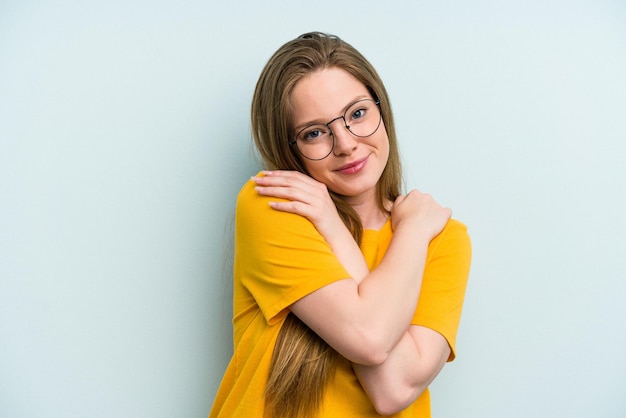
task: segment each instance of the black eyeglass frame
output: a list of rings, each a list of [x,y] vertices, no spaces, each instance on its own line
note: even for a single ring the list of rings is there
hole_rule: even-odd
[[[289,141],[290,146],[295,146],[295,147],[300,155],[305,158],[312,161],[319,161],[325,159],[333,152],[335,143],[334,140],[334,132],[330,125],[339,119],[343,119],[343,125],[348,131],[352,135],[358,138],[366,138],[375,134],[379,129],[382,119],[382,112],[380,108],[380,100],[376,100],[369,98],[365,98],[356,101],[350,104],[343,115],[337,117],[325,124],[315,124],[306,126],[296,133],[295,139]],[[305,156],[297,145],[297,138],[304,130],[317,125],[324,125],[329,129],[332,143],[329,152],[324,157],[318,158],[312,158]],[[349,125],[347,124],[346,117],[347,112],[356,104],[363,101],[373,101],[375,105],[379,107],[379,120],[375,129],[371,134],[362,136],[356,134],[351,130]]]

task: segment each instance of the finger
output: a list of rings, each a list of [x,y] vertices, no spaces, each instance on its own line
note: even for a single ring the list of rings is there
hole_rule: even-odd
[[[310,186],[306,181],[306,179],[300,177],[287,175],[275,175],[271,176],[255,176],[250,178],[258,185],[267,186],[274,186],[276,187],[281,186],[285,187],[290,186],[305,188]]]
[[[309,176],[299,171],[293,170],[264,170],[260,172],[265,176],[272,177],[276,176],[293,177],[309,177]]]
[[[407,195],[401,195],[397,196],[394,202],[394,204],[399,204],[403,201],[405,200]]]
[[[413,200],[419,200],[423,198],[423,197],[427,197],[428,195],[416,189],[411,189],[404,197]]]
[[[261,178],[265,177],[266,178],[274,178],[293,179],[297,179],[305,181],[307,179],[312,179],[307,175],[298,171],[288,170],[276,170],[274,171],[263,171],[260,173],[264,176],[258,176]]]
[[[269,204],[272,208],[279,211],[297,214],[308,218],[311,214],[310,206],[302,202],[296,201],[281,201],[277,202],[272,200]]]
[[[301,188],[293,187],[285,187],[263,186],[255,186],[256,191],[261,195],[266,196],[280,198],[292,201],[299,201],[305,203],[311,203],[312,200],[311,195]]]
[[[305,184],[318,187],[323,184],[314,179],[308,175],[298,171],[290,170],[274,170],[272,171],[262,171],[263,177],[256,177],[259,178],[273,178],[280,179],[291,184]]]
[[[263,187],[264,189],[256,189],[264,195],[281,197],[289,199],[300,199],[310,204],[314,201],[325,202],[328,198],[328,191],[325,185],[298,172],[296,176],[276,176],[268,177],[264,176],[251,178],[255,183],[257,187]],[[291,173],[296,175],[296,172]],[[282,188],[285,190],[278,190]]]

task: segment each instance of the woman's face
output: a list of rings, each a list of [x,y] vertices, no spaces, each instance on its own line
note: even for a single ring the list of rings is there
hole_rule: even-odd
[[[387,163],[389,152],[389,140],[382,120],[374,135],[366,137],[357,137],[347,130],[341,117],[330,124],[334,139],[334,149],[325,159],[315,161],[301,157],[302,162],[310,175],[336,193],[347,197],[355,203],[371,198],[375,202],[376,191],[375,187]],[[343,115],[349,106],[361,99],[373,99],[365,86],[345,70],[333,66],[310,74],[300,80],[295,86],[290,98],[292,107],[291,136],[295,136],[305,126],[315,124],[326,124],[330,121]]]

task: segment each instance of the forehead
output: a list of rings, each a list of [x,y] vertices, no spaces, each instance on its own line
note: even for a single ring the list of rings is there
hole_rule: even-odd
[[[320,70],[310,74],[301,79],[295,86],[290,97],[294,126],[313,121],[319,121],[333,118],[344,111],[346,106],[354,101],[364,97],[370,97],[366,86],[345,70],[334,67]]]

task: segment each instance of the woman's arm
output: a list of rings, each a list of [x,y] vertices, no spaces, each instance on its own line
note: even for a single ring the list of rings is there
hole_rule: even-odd
[[[456,332],[459,323],[471,260],[471,243],[465,226],[458,222],[452,220],[442,233],[431,243],[428,264],[424,272],[419,302],[412,324],[408,331],[391,352],[385,363],[376,367],[370,367],[354,364],[354,369],[361,384],[378,411],[382,414],[390,414],[404,409],[418,397],[439,373],[445,362],[453,358]]]
[[[445,364],[450,354],[450,348],[448,343],[442,335],[431,329],[412,324],[391,352],[383,364],[376,366],[366,366],[353,363],[353,367],[360,382],[375,408],[382,415],[390,415],[403,410],[413,403],[437,376]]]
[[[293,304],[291,310],[330,345],[345,357],[356,363],[367,365],[378,365],[383,363],[408,329],[418,298],[428,245],[431,239],[439,233],[450,216],[450,211],[441,207],[429,196],[415,191],[399,198],[393,205],[392,212],[394,236],[384,259],[374,271],[368,273],[360,250],[343,225],[329,196],[323,185],[300,173],[282,171],[269,173],[265,177],[255,178],[259,193],[289,200],[272,204],[275,209],[299,214],[308,218],[328,241],[342,264],[355,277],[330,284],[309,294]]]

